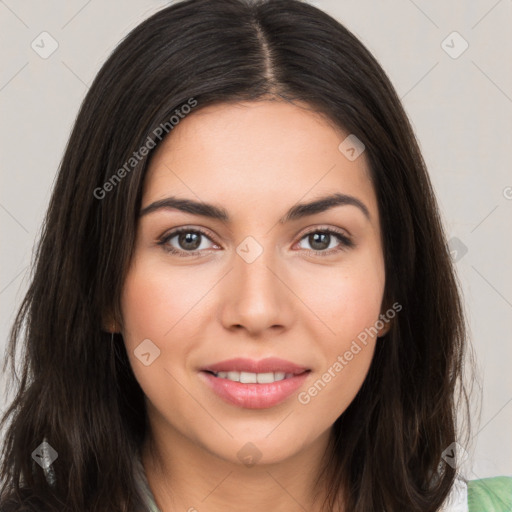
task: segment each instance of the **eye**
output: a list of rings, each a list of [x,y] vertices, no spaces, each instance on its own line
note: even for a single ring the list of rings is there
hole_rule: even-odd
[[[212,249],[212,247],[205,247],[202,239],[206,239],[213,243],[215,249],[220,247],[214,243],[206,232],[198,228],[181,227],[176,229],[165,235],[158,241],[158,245],[162,246],[164,250],[172,254],[185,257],[198,255],[205,250]],[[354,242],[350,238],[340,231],[330,228],[317,228],[304,234],[300,240],[305,240],[311,245],[311,249],[304,248],[318,256],[327,256],[345,250],[354,246]],[[172,239],[177,239],[174,243]]]
[[[211,241],[210,237],[203,230],[196,228],[192,229],[192,228],[183,227],[174,230],[171,232],[165,235],[159,240],[158,245],[163,246],[164,250],[179,256],[193,256],[198,254],[209,247],[204,247],[201,239],[205,238]],[[173,246],[171,241],[176,238],[177,247]]]
[[[312,248],[309,250],[320,256],[326,256],[343,251],[354,246],[354,242],[350,238],[340,231],[330,228],[318,228],[307,233],[300,239],[308,242]]]

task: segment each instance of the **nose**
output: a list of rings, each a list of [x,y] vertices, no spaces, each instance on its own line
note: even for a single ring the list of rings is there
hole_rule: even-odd
[[[294,296],[286,284],[286,274],[280,266],[272,247],[264,247],[260,243],[262,252],[254,259],[245,257],[244,253],[234,255],[233,268],[225,280],[222,292],[221,319],[223,326],[227,329],[233,331],[243,329],[251,336],[263,336],[268,331],[278,331],[290,328],[293,321]]]

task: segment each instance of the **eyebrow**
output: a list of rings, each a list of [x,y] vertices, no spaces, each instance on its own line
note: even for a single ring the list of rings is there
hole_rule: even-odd
[[[344,194],[336,193],[335,194],[324,196],[307,203],[300,203],[293,206],[288,211],[278,222],[282,224],[308,216],[320,213],[339,206],[351,205],[360,209],[367,219],[370,220],[370,214],[368,209],[364,203],[356,197]],[[176,209],[188,213],[228,222],[231,220],[227,211],[222,207],[207,203],[185,198],[179,198],[171,196],[154,202],[142,209],[140,213],[140,217],[164,209]]]

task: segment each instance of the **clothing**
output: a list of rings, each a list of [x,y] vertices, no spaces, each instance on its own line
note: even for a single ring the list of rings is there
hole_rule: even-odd
[[[146,505],[146,509],[139,512],[161,512],[156,504],[155,499],[151,490],[150,489],[140,455],[134,459],[134,472],[135,480],[137,491]]]
[[[444,508],[440,508],[439,512],[512,512],[512,477],[500,476],[496,477],[466,481],[460,478],[456,480],[445,502]],[[137,457],[134,467],[134,472],[138,490],[147,507],[143,512],[161,512],[156,503],[149,486],[141,459]]]
[[[508,476],[499,476],[495,477],[475,480],[469,482],[468,491],[469,512],[512,512],[512,477]]]

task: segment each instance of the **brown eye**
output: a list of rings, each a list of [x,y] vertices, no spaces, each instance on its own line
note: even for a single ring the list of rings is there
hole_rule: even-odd
[[[189,228],[184,227],[175,230],[162,237],[158,243],[160,245],[168,252],[182,256],[194,256],[205,250],[211,249],[211,247],[205,246],[201,247],[203,245],[203,240],[211,240],[207,234],[201,230]],[[173,239],[177,239],[174,242]]]
[[[306,233],[301,239],[301,241],[306,239],[308,244],[310,245],[310,251],[317,252],[320,256],[329,255],[355,246],[352,240],[342,233],[331,229],[319,229]],[[305,246],[304,249],[309,250]]]
[[[325,233],[319,232],[308,235],[308,241],[314,250],[324,250],[328,248],[330,244],[331,239],[331,235]]]
[[[196,232],[184,232],[177,235],[178,245],[179,243],[180,247],[186,250],[197,250],[201,243],[201,239],[202,235]]]

